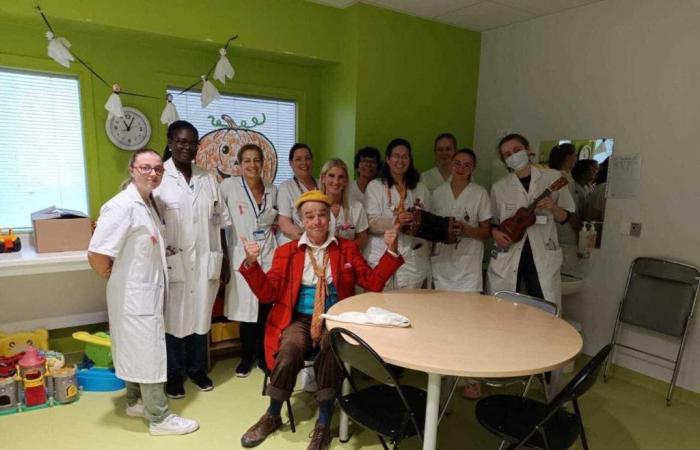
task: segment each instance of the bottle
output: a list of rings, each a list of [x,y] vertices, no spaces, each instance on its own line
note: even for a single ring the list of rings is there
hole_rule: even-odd
[[[588,240],[587,245],[589,252],[589,256],[590,254],[590,250],[595,248],[596,247],[597,235],[597,231],[593,222],[588,222],[589,228],[587,239]]]
[[[589,241],[590,229],[590,222],[583,222],[581,230],[579,231],[578,242],[578,249],[577,253],[580,258],[588,258],[590,255],[590,251],[588,245]]]

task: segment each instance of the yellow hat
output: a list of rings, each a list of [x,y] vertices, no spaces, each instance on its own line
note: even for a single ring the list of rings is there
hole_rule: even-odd
[[[332,201],[330,197],[323,193],[319,190],[314,189],[303,193],[296,199],[294,204],[295,208],[299,209],[303,203],[310,201],[315,201],[324,203],[328,205],[328,206],[332,206]]]

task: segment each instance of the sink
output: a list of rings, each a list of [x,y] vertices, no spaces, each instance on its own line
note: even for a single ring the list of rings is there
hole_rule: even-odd
[[[580,292],[583,286],[583,280],[582,278],[567,274],[561,274],[562,288],[562,296],[571,295]]]

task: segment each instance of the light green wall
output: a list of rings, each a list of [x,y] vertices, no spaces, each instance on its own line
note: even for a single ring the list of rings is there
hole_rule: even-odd
[[[356,143],[358,147],[371,144],[377,145],[382,151],[391,139],[400,136],[408,139],[412,145],[417,166],[423,171],[433,165],[433,144],[435,136],[448,130],[457,136],[459,145],[471,147],[473,141],[480,44],[480,34],[364,5],[358,5],[360,12],[357,110],[357,132]]]
[[[44,0],[41,5],[59,34],[70,38],[74,49],[110,82],[119,82],[124,89],[160,97],[167,85],[182,85],[199,77],[216,60],[218,47],[231,33],[241,35],[228,52],[236,69],[236,79],[221,91],[295,99],[299,105],[298,139],[309,143],[316,152],[315,165],[317,170],[326,158],[337,155],[349,162],[356,148],[371,144],[383,149],[391,138],[401,135],[413,142],[419,167],[425,169],[432,164],[432,140],[437,133],[447,130],[454,132],[463,145],[472,145],[480,34],[360,4],[341,10],[299,0],[261,0],[250,2],[235,0],[210,0],[197,3],[182,0],[122,1]],[[75,63],[68,71],[46,58],[45,28],[34,8],[34,1],[19,0],[0,4],[0,65],[80,75],[91,213],[95,217],[101,204],[117,192],[129,154],[115,148],[108,140],[103,129],[107,113],[102,107],[111,91]],[[144,110],[155,129],[149,146],[161,150],[165,144],[165,127],[159,123],[163,100],[123,97],[124,104]],[[279,149],[281,164],[286,164],[286,149]]]

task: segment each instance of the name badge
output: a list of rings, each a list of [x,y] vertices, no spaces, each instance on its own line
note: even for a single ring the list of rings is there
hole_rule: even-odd
[[[266,240],[265,239],[265,234],[264,230],[260,229],[257,229],[253,231],[253,239],[258,242]]]
[[[548,216],[546,215],[537,215],[536,218],[536,224],[547,224],[548,220]]]

